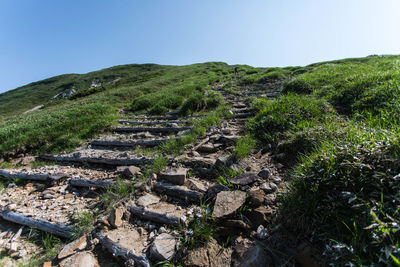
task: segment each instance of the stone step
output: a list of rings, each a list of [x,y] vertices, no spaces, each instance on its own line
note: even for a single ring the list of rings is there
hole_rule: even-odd
[[[250,109],[246,107],[242,108],[234,108],[231,110],[235,113],[249,113],[250,111]]]
[[[69,163],[73,164],[75,163],[80,164],[84,164],[86,163],[91,164],[95,164],[111,166],[128,166],[133,165],[138,166],[146,164],[151,163],[153,159],[144,157],[140,158],[114,158],[92,157],[87,157],[85,156],[81,157],[77,157],[69,155],[59,155],[43,154],[39,155],[39,159],[44,160],[65,163]]]
[[[154,190],[159,193],[167,195],[173,198],[177,198],[186,202],[191,203],[200,203],[204,196],[204,193],[189,189],[186,186],[174,185],[167,183],[161,182],[157,182],[153,187]]]
[[[171,133],[175,133],[187,130],[189,130],[193,127],[118,127],[113,131],[123,133],[134,133],[141,132],[160,133],[164,133],[166,134]]]

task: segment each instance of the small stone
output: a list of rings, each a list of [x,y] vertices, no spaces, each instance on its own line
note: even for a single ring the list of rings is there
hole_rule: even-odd
[[[259,225],[259,227],[257,229],[257,237],[259,240],[263,240],[267,238],[268,234],[267,229],[265,229],[263,225]]]
[[[27,183],[24,187],[24,189],[28,190],[33,189],[33,184],[31,183]]]
[[[72,199],[76,196],[72,195],[74,194],[68,193],[64,195],[64,198],[67,199]]]
[[[269,182],[269,186],[274,192],[277,188],[277,185],[276,184],[271,182],[270,184]]]
[[[189,189],[195,190],[196,191],[203,192],[203,193],[207,191],[207,188],[199,181],[192,179],[188,179],[187,185]]]
[[[238,175],[230,181],[232,184],[241,185],[247,185],[253,183],[259,179],[255,173],[243,173]]]
[[[19,164],[26,166],[29,165],[35,161],[35,157],[31,156],[27,156],[23,158],[19,161]]]
[[[125,210],[123,216],[123,218],[124,220],[129,222],[131,217],[131,212],[129,210]]]
[[[210,187],[207,192],[207,198],[210,199],[214,199],[217,195],[219,193],[223,191],[229,191],[229,188],[225,186],[220,184],[216,184],[216,185]]]
[[[86,236],[83,236],[78,239],[64,246],[63,248],[58,255],[58,259],[62,259],[74,254],[82,250],[86,247],[87,243],[87,241]]]
[[[54,195],[50,194],[44,194],[43,197],[43,199],[53,199],[54,197]]]
[[[258,173],[258,177],[259,176],[264,179],[268,179],[270,175],[270,171],[268,169],[264,169],[262,170]]]
[[[133,166],[119,166],[121,167],[117,167],[117,172],[121,172],[123,177],[128,178],[132,178],[140,174],[141,169],[139,167]]]
[[[251,190],[248,192],[249,200],[250,204],[254,207],[257,207],[262,205],[264,201],[265,195],[264,191],[260,189],[256,189],[258,190]]]
[[[260,225],[266,225],[271,219],[271,218],[273,211],[262,206],[259,207],[255,209],[247,215],[254,228],[259,226]]]
[[[225,191],[218,193],[216,199],[212,216],[217,219],[220,218],[229,216],[235,213],[237,209],[239,209],[245,202],[246,197],[246,193],[242,191]]]
[[[270,184],[266,183],[264,183],[260,186],[260,190],[261,188],[264,192],[269,193],[275,192],[273,191],[275,190],[271,188]]]
[[[122,224],[122,217],[124,213],[125,208],[115,208],[111,213],[108,219],[108,221],[112,226],[117,228],[121,226]]]
[[[159,175],[160,178],[170,182],[174,184],[183,185],[185,182],[186,177],[187,173],[187,169],[183,168],[176,168],[178,169],[174,169],[161,172]]]
[[[151,246],[150,251],[150,259],[154,261],[160,261],[171,260],[174,254],[175,250],[176,241],[174,237],[172,235],[165,233],[162,234],[156,237]]]
[[[275,176],[274,178],[273,176],[273,180],[275,183],[279,183],[282,182],[282,179],[279,177]]]
[[[137,200],[137,204],[140,206],[144,206],[145,207],[160,202],[160,197],[157,196],[152,194],[145,194],[145,195],[141,197]]]
[[[42,266],[43,267],[52,267],[52,262],[50,261],[46,261],[48,262],[44,262]]]

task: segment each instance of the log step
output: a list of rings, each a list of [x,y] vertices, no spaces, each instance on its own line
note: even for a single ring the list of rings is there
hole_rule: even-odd
[[[119,123],[122,124],[142,125],[159,125],[175,123],[180,124],[186,124],[190,123],[190,121],[184,120],[172,120],[154,121],[146,121],[122,120],[118,120]]]
[[[38,157],[43,160],[68,163],[74,163],[83,164],[87,163],[92,164],[97,164],[113,166],[125,166],[136,165],[138,166],[150,163],[152,162],[152,159],[143,157],[141,158],[112,158],[88,157],[81,157],[65,156],[57,155],[43,154]]]
[[[246,113],[238,113],[233,116],[235,118],[246,118],[250,117],[254,115],[254,113],[250,112]]]
[[[204,194],[200,192],[193,190],[189,189],[185,186],[173,185],[172,184],[159,182],[154,185],[154,190],[159,193],[164,194],[165,194],[174,198],[178,198],[183,200],[187,202],[200,203],[204,196]]]
[[[69,179],[69,184],[76,187],[87,187],[106,189],[111,187],[115,185],[115,182],[100,180],[95,180],[77,179],[71,179],[70,181]]]
[[[60,179],[69,177],[67,175],[62,173],[52,174],[40,174],[20,173],[12,173],[8,171],[4,170],[0,170],[0,176],[3,176],[7,178],[14,179],[21,179],[26,180],[41,181],[51,183]]]
[[[185,211],[183,210],[171,210],[171,207],[175,208],[178,207],[168,203],[159,203],[145,207],[141,206],[130,206],[129,209],[132,214],[142,219],[152,221],[157,223],[173,225],[177,225],[183,222],[185,222],[186,218],[184,215]]]
[[[160,133],[176,133],[182,131],[191,129],[193,127],[118,127],[113,131],[118,132],[130,133],[141,132]]]
[[[26,226],[34,228],[59,236],[66,238],[72,238],[75,230],[72,226],[67,225],[63,224],[56,224],[50,223],[46,221],[33,219],[18,213],[9,211],[0,211],[0,217],[4,220]]]
[[[163,138],[165,139],[144,140],[129,141],[113,140],[94,140],[89,143],[93,147],[114,147],[125,148],[146,147],[154,147],[162,144],[172,139],[169,138]]]

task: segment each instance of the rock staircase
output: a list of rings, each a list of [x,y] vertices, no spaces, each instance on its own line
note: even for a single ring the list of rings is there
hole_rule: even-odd
[[[74,252],[65,257],[59,256],[52,264],[76,266],[84,259],[94,264],[100,260],[91,252],[97,245],[109,251],[114,258],[116,267],[124,262],[128,266],[147,266],[162,261],[172,261],[182,245],[181,238],[193,231],[188,227],[191,220],[205,216],[202,206],[206,203],[214,207],[212,215],[217,222],[219,231],[236,236],[235,242],[225,250],[213,239],[204,246],[190,252],[182,260],[184,265],[191,266],[190,262],[197,262],[195,266],[229,266],[238,262],[244,266],[258,266],[272,256],[257,243],[266,238],[265,227],[271,218],[275,203],[275,193],[283,184],[269,158],[260,152],[239,163],[232,156],[236,141],[243,135],[244,125],[248,118],[253,116],[245,94],[236,94],[220,90],[226,102],[232,106],[229,118],[216,127],[211,127],[198,142],[186,149],[181,156],[168,158],[168,165],[159,173],[154,175],[145,183],[136,183],[131,200],[117,204],[112,211],[97,221],[95,229],[84,243],[79,243],[80,249],[76,250],[76,245],[68,244]],[[180,116],[175,112],[162,116],[151,116],[144,114],[124,114],[128,119],[118,120],[120,124],[111,135],[103,136],[89,142],[87,148],[71,153],[56,155],[40,155],[39,159],[57,164],[36,169],[0,170],[0,175],[11,179],[30,180],[22,186],[10,183],[0,199],[1,210],[0,217],[5,221],[36,228],[70,239],[74,231],[71,219],[74,214],[98,209],[99,191],[114,187],[116,178],[123,176],[135,182],[141,170],[153,162],[154,158],[132,151],[138,147],[156,149],[168,140],[180,138],[191,129],[192,122],[203,116]],[[231,188],[217,183],[216,179],[226,168],[247,170],[230,180]],[[249,219],[237,219],[234,214],[247,212]],[[243,211],[244,204],[249,202],[253,211]],[[215,250],[222,250],[223,263],[215,254]]]

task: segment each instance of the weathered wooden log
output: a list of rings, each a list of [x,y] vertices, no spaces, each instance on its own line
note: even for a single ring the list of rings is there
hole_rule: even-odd
[[[20,179],[38,181],[49,182],[51,183],[60,179],[69,177],[67,175],[63,173],[51,174],[39,174],[19,173],[11,173],[5,170],[0,170],[0,176],[3,176],[7,178],[14,179]]]
[[[86,187],[91,188],[89,187],[97,188],[101,188],[106,189],[111,187],[116,184],[115,183],[110,181],[96,180],[75,179],[74,179],[70,179],[72,180],[69,180],[69,184],[76,187]]]
[[[137,206],[130,206],[129,211],[130,209],[131,213],[143,219],[148,220],[159,223],[167,224],[176,225],[180,223],[180,218],[176,216],[164,213],[161,213],[153,211],[147,210],[143,207]]]
[[[216,161],[215,159],[206,158],[194,157],[195,158],[190,158],[185,160],[183,163],[185,166],[193,168],[201,167],[206,168],[211,168],[215,165]]]
[[[132,148],[140,146],[145,147],[154,147],[164,143],[170,140],[169,138],[165,138],[163,139],[147,140],[127,141],[123,141],[117,140],[113,141],[103,140],[95,140],[91,141],[90,145],[93,147],[121,147]]]
[[[191,129],[193,127],[118,127],[113,131],[117,132],[128,133],[142,132],[161,133],[174,133]]]
[[[151,266],[146,254],[134,254],[137,253],[133,250],[127,250],[129,249],[123,247],[119,244],[113,241],[106,235],[100,232],[96,233],[94,233],[94,236],[98,239],[102,246],[110,252],[111,252],[114,257],[120,257],[126,261],[129,260],[134,260],[135,262],[135,266],[145,267],[149,267]]]
[[[200,203],[201,200],[204,196],[204,194],[200,192],[189,189],[183,186],[171,185],[172,184],[163,183],[159,182],[154,185],[154,190],[160,193],[165,194],[172,197],[178,198],[184,200],[188,202]]]
[[[88,163],[104,165],[119,166],[142,165],[152,162],[151,158],[115,158],[101,158],[81,157],[65,156],[57,155],[43,154],[38,156],[41,159],[51,161],[71,163],[80,163],[78,164]]]
[[[174,123],[181,124],[186,124],[190,123],[189,121],[185,120],[173,120],[155,121],[142,121],[124,120],[118,120],[119,123],[124,124],[141,125],[161,125]]]
[[[7,171],[3,170],[0,170],[0,176],[3,176],[7,178],[14,179],[22,179],[31,180],[42,181],[46,181],[49,179],[49,175],[47,174],[37,174],[19,173],[11,173]]]
[[[63,224],[53,224],[46,221],[33,219],[17,213],[9,211],[0,211],[0,217],[5,220],[8,221],[38,229],[47,232],[66,238],[71,238],[74,232],[74,227]]]

